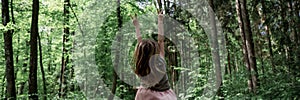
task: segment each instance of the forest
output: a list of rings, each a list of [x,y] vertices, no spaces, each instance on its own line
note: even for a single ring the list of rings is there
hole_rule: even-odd
[[[55,100],[59,99],[66,100],[134,100],[139,84],[139,80],[133,71],[133,53],[137,44],[134,27],[132,23],[132,16],[137,16],[141,25],[141,32],[143,39],[152,39],[157,40],[157,17],[159,12],[164,13],[165,54],[167,73],[171,87],[179,100],[234,99],[273,99],[296,100],[300,99],[300,0],[294,0],[28,0],[1,0],[0,46],[0,100]]]

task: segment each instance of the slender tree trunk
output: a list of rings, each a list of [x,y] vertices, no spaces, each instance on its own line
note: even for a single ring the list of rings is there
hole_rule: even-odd
[[[178,70],[174,69],[174,67],[172,67],[172,84],[173,90],[175,88],[176,84],[175,84],[178,80],[178,72],[179,74]],[[177,59],[179,51],[178,53],[176,49],[176,53],[175,51],[173,54],[174,65],[172,66],[178,67],[178,60]]]
[[[244,59],[248,73],[249,73],[248,76],[248,86],[250,91],[253,91],[253,84],[250,72],[251,70],[249,62],[248,53],[246,43],[246,39],[244,29],[244,24],[242,16],[241,4],[240,0],[236,0],[236,9],[238,17],[238,21],[240,29],[240,33],[242,38],[243,48]]]
[[[261,66],[263,76],[265,73],[264,63],[263,54],[263,49],[259,47],[259,49],[261,53],[260,52],[261,61],[260,59],[261,62]],[[262,45],[264,44],[260,43],[258,44]]]
[[[295,25],[296,30],[295,28],[295,30],[297,34],[296,41],[297,39],[296,44],[300,44],[300,32],[299,34],[300,28],[300,23],[299,25],[300,21],[299,19],[295,21],[295,23],[299,23]],[[294,1],[296,2],[295,5],[295,12],[294,12],[296,16],[300,13],[300,1]],[[300,61],[300,45],[297,45],[297,50],[296,54],[299,54],[295,56],[297,56],[297,57],[296,61]],[[298,67],[299,68],[300,68],[299,64]]]
[[[273,63],[273,52],[271,40],[271,30],[270,32],[269,27],[266,23],[266,26],[264,26],[265,31],[267,35],[268,49],[269,51],[271,64],[273,72],[275,72],[275,65]],[[262,12],[260,16],[262,16],[261,22],[264,23],[265,23],[266,17],[266,13],[265,8],[266,10],[265,3],[264,4],[265,0],[263,0],[261,1],[262,7]]]
[[[7,98],[10,99],[14,100],[16,99],[15,76],[14,70],[13,53],[12,37],[13,35],[12,30],[9,30],[4,32],[4,48],[5,52],[6,68],[5,72],[6,74],[6,82]],[[3,26],[5,26],[10,22],[9,11],[9,4],[8,0],[3,0],[1,1],[2,7],[2,22]]]
[[[18,95],[20,95],[24,93],[24,90],[26,82],[22,82],[21,81],[20,86],[18,90]]]
[[[43,88],[44,92],[43,99],[46,100],[47,100],[47,92],[46,83],[45,74],[43,66],[43,62],[42,59],[43,61],[42,52],[41,39],[39,35],[38,36],[39,46],[39,50],[40,60],[39,58],[41,70],[43,83]]]
[[[109,100],[113,100],[114,96],[116,92],[117,82],[117,77],[118,77],[116,72],[117,71],[113,70],[113,79],[112,90],[111,88],[112,93],[108,99]],[[120,30],[122,26],[121,10],[120,3],[121,0],[117,0],[117,10],[116,8],[117,13],[118,25],[118,30]],[[117,52],[115,56],[115,62],[113,64],[114,68],[118,67],[119,61],[119,55],[121,55]],[[119,35],[117,38],[118,43],[120,42],[121,38]]]
[[[295,31],[297,35],[296,38],[297,42],[296,43],[300,44],[300,32],[299,34],[300,29],[299,31],[300,24],[296,24],[295,27]],[[294,1],[295,3],[295,9],[294,13],[296,13],[293,15],[297,16],[300,12],[300,2],[298,1]],[[296,20],[295,23],[300,23],[300,20]],[[299,57],[298,61],[299,59],[300,61],[300,55],[297,57]],[[299,45],[296,47],[300,48]],[[300,52],[300,50],[299,52],[298,55]]]
[[[79,28],[82,33],[83,33],[81,29],[81,26],[79,23],[76,13],[74,11],[72,5],[71,7],[71,3],[69,6],[71,11],[73,14],[78,24],[78,25],[80,28]],[[75,74],[74,70],[75,72],[74,68],[74,64],[73,64],[71,66],[71,71],[70,75],[71,73],[70,77],[71,75],[70,79],[74,79],[75,75],[73,74]],[[70,89],[70,91],[75,91],[77,89],[74,83],[72,83]],[[72,40],[72,46],[71,50],[75,47],[73,47],[75,44],[75,40]],[[70,33],[72,34],[70,35],[73,35],[74,37],[75,33],[74,31]],[[71,62],[73,63],[75,61],[71,58],[70,61]],[[73,50],[72,52],[74,52]]]
[[[13,7],[14,9],[13,4],[13,0],[11,0],[10,6],[11,10],[12,22],[14,25],[16,23],[14,18],[14,14],[13,11],[14,13]],[[14,29],[10,30],[13,32],[11,33],[14,33]]]
[[[37,51],[37,46],[38,32],[38,23],[39,5],[39,0],[33,0],[32,11],[32,19],[31,26],[30,43],[30,65],[29,82],[29,99],[32,100],[38,100],[38,94],[37,96],[38,91],[37,80],[37,56],[38,58]]]
[[[256,89],[258,85],[258,78],[257,80],[258,74],[256,60],[254,48],[254,46],[252,32],[251,30],[249,17],[248,12],[246,5],[246,1],[245,0],[241,0],[242,8],[241,6],[242,10],[243,14],[242,13],[243,18],[243,22],[245,22],[244,26],[245,30],[244,33],[245,31],[246,37],[246,43],[248,54],[249,61],[251,70],[250,73],[251,71],[252,77],[253,87],[254,91],[253,89],[254,94],[256,91]],[[253,71],[254,73],[253,75],[252,73]]]
[[[290,37],[291,37],[293,41],[292,40],[293,43],[297,43],[298,39],[298,37],[297,39],[298,35],[296,31],[295,18],[298,17],[294,15],[294,7],[295,9],[293,2],[294,4],[293,0],[289,0],[288,4],[289,6],[289,13],[290,11],[289,15],[291,18],[290,23],[289,21],[290,26],[292,26],[291,30],[291,34]],[[295,45],[294,47],[296,47]]]
[[[225,39],[227,47],[227,64],[228,62],[227,69],[226,68],[227,72],[226,70],[227,74],[231,75],[232,70],[231,69],[232,65],[231,64],[231,53],[228,47],[230,44],[229,43],[228,34],[225,34]]]
[[[84,34],[82,33],[84,33],[81,27],[81,24],[80,24],[77,16],[74,10],[73,9],[72,5],[70,4],[69,6],[71,11],[72,11],[73,14],[75,18],[77,23],[78,23],[80,33]],[[72,85],[70,90],[72,91],[75,90],[80,90],[79,87],[73,84]],[[73,80],[74,76],[74,65],[72,65],[71,72],[71,77]],[[75,32],[73,31],[72,35],[75,35]],[[73,45],[75,43],[73,39]],[[71,61],[72,62],[73,62],[72,58]]]
[[[294,54],[298,54],[299,56],[298,49],[299,44],[297,43],[298,41],[297,26],[295,22],[297,20],[294,18],[299,18],[299,14],[298,13],[296,17],[294,14],[295,10],[294,9],[296,5],[295,4],[294,0],[289,0],[288,2],[289,14],[288,14],[290,18],[289,24],[290,28],[289,30],[291,31],[290,33],[291,43],[289,49],[290,47],[290,49],[289,53],[291,57],[290,61],[291,59],[291,66],[293,71],[292,72],[295,77],[294,76],[294,81],[296,81],[296,77],[298,73],[299,68],[300,70],[299,64],[295,63],[297,62],[297,55]],[[300,28],[299,26],[298,29]]]
[[[161,0],[157,0],[158,6],[158,11],[162,11],[162,1]]]
[[[29,50],[30,49],[26,48],[25,55],[26,55],[24,59],[23,62],[24,60],[22,67],[23,65],[22,69],[22,73],[27,73],[27,68],[29,67],[28,64],[29,60],[29,56],[26,56],[29,55]],[[24,93],[24,91],[23,91],[25,87],[25,84],[28,82],[24,80],[24,82],[23,80],[20,84],[20,87],[18,89],[18,95],[20,95]],[[28,41],[26,41],[26,45],[30,45]]]
[[[51,38],[50,36],[47,32],[47,38],[48,36],[47,43],[48,48],[47,51],[49,60],[48,61],[48,72],[51,72],[52,61],[51,58],[52,60],[51,50],[52,52],[51,48],[52,42],[52,38],[51,40],[52,36]]]
[[[178,77],[178,71],[174,69],[174,67],[178,67],[177,54],[178,53],[177,50],[173,51],[172,51],[173,49],[167,49],[166,54],[166,58],[167,58],[169,63],[167,63],[167,66],[170,68],[169,73],[171,73],[170,76],[171,82],[171,86],[174,90],[175,86],[176,81],[178,81],[177,75]],[[167,41],[168,43],[167,42],[167,47],[174,46],[174,49],[176,48],[175,46],[176,45],[171,42],[173,41]]]
[[[291,56],[291,52],[292,52],[290,47],[291,41],[288,33],[291,33],[289,32],[288,32],[289,26],[290,28],[289,24],[287,20],[287,13],[286,15],[287,10],[288,10],[286,6],[287,6],[286,2],[288,1],[284,0],[279,0],[280,2],[280,9],[281,9],[280,13],[282,26],[281,29],[282,33],[285,33],[281,35],[283,35],[283,38],[279,41],[284,41],[282,44],[281,42],[279,46],[284,50],[287,64],[285,65],[289,65],[287,67],[289,68],[286,68],[290,71],[288,72],[292,72],[291,68],[292,68],[291,64],[293,61],[292,57]]]
[[[254,49],[254,45],[253,41],[251,28],[250,26],[250,22],[246,5],[246,1],[244,0],[238,0],[237,4],[238,3],[239,3],[240,11],[241,18],[240,18],[243,24],[243,28],[244,40],[245,43],[244,43],[247,53],[247,55],[246,55],[248,59],[249,66],[248,70],[251,75],[252,87],[253,85],[252,92],[254,93],[256,92],[256,88],[258,85],[258,78],[257,80],[258,74],[256,65],[256,61]],[[251,73],[254,72],[254,74]]]
[[[64,0],[64,28],[63,41],[62,62],[61,67],[60,84],[60,92],[59,94],[60,98],[63,98],[65,94],[65,90],[63,90],[67,87],[63,87],[63,84],[67,83],[65,82],[65,78],[66,78],[64,74],[65,74],[65,71],[69,62],[68,59],[69,61],[69,49],[67,43],[68,42],[69,42],[70,31],[69,26],[69,16],[70,12],[69,10],[70,4],[70,0]]]
[[[6,97],[6,93],[7,91],[5,89],[6,85],[5,87],[5,84],[2,84],[1,88],[2,86],[1,90],[2,88],[1,93],[2,93],[1,97]],[[6,75],[5,73],[2,80],[2,83],[5,83]],[[5,100],[8,98],[2,98]]]
[[[12,23],[15,25],[14,13],[12,12],[14,12],[13,7],[13,0],[11,0],[10,6],[11,10],[11,14],[12,18],[10,19],[12,19]],[[16,53],[16,55],[15,62],[16,60],[15,64],[18,64],[19,62],[19,51],[17,48]],[[19,68],[17,66],[15,73],[15,81],[17,78],[17,73]],[[20,42],[20,38],[18,34],[17,39],[17,46]],[[14,29],[11,30],[12,34],[14,34]]]
[[[235,72],[238,72],[239,70],[239,66],[241,65],[238,59],[239,58],[238,55],[236,55],[234,56],[235,68]],[[246,62],[245,58],[244,59]],[[252,85],[251,84],[251,86],[252,86]]]
[[[164,9],[165,10],[165,14],[169,14],[169,9],[170,9],[168,4],[169,4],[170,1],[168,0],[163,0],[164,4],[163,10]]]

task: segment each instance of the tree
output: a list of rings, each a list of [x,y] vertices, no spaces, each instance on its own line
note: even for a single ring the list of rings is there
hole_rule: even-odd
[[[157,0],[158,5],[158,9],[156,10],[161,11],[162,11],[162,1],[161,0]]]
[[[275,65],[272,63],[274,62],[273,59],[273,52],[271,40],[271,32],[269,27],[270,26],[266,24],[264,27],[265,31],[267,35],[268,49],[270,55],[270,59],[271,63],[270,61],[272,68],[273,72],[275,72]],[[262,11],[261,13],[260,11],[260,16],[262,17],[261,20],[262,23],[265,23],[266,19],[266,9],[265,0],[263,0],[261,1],[262,9],[261,7]]]
[[[244,58],[249,75],[248,76],[248,84],[250,91],[254,92],[255,93],[257,85],[257,79],[258,75],[256,65],[256,61],[254,49],[254,45],[253,41],[251,28],[250,26],[250,22],[246,5],[246,1],[244,0],[236,0],[236,9],[237,11],[239,24],[241,37],[242,37],[243,47]],[[254,72],[253,74],[251,73]]]
[[[4,48],[5,52],[6,68],[5,72],[6,74],[6,82],[7,98],[12,99],[16,99],[16,95],[15,80],[14,66],[13,57],[13,51],[12,38],[13,34],[11,29],[7,29],[9,30],[4,31]],[[5,27],[6,26],[10,23],[9,10],[9,4],[8,0],[3,0],[1,1],[2,7],[2,23]]]
[[[43,85],[44,94],[43,99],[46,100],[47,100],[47,95],[46,97],[47,93],[46,82],[44,68],[43,69],[43,64],[42,60],[43,60],[42,52],[41,39],[39,35],[38,34],[38,38],[39,44],[38,42],[39,46],[39,52],[40,58],[39,56],[40,60],[39,58],[41,71],[42,75]]]
[[[31,25],[30,42],[30,65],[29,82],[29,99],[34,100],[38,100],[38,94],[37,96],[38,91],[37,80],[37,48],[38,32],[38,23],[39,5],[39,0],[33,0],[32,9],[32,16]]]
[[[61,68],[60,83],[60,91],[59,96],[62,97],[66,94],[64,94],[64,89],[63,84],[66,84],[65,79],[65,74],[64,76],[66,68],[69,62],[69,59],[70,51],[67,45],[67,41],[68,43],[70,39],[69,40],[70,32],[69,22],[70,6],[70,0],[64,0],[64,14],[63,12],[64,20],[64,27],[63,31],[64,29],[63,40],[63,48]]]
[[[113,70],[113,82],[111,92],[113,93],[109,96],[108,100],[113,100],[114,96],[116,92],[117,85],[117,81],[118,77],[116,72],[117,71]],[[116,8],[118,23],[118,30],[121,30],[122,24],[121,9],[121,3],[120,1],[122,0],[117,0],[117,10]],[[115,59],[113,65],[114,69],[115,68],[118,66],[119,62],[119,55],[121,54],[117,53],[116,52]],[[122,37],[118,36],[117,37],[118,44],[120,42],[121,38]]]

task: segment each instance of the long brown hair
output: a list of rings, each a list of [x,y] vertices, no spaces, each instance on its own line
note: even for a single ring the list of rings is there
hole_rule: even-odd
[[[159,44],[156,41],[152,40],[142,40],[137,46],[134,53],[135,72],[137,75],[141,76],[145,76],[149,74],[150,72],[149,61],[151,56],[157,54],[159,54],[160,50],[159,48]]]

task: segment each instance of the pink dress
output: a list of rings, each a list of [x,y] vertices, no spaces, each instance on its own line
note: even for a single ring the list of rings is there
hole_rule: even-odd
[[[159,92],[161,91],[156,91],[149,89],[141,87],[139,88],[138,89],[138,90],[136,94],[135,100],[177,100],[177,98],[175,94],[172,89],[170,89],[165,91]]]
[[[171,89],[169,84],[168,79],[166,72],[166,66],[164,59],[158,55],[159,56],[154,57],[150,59],[149,64],[151,71],[147,76],[141,77],[140,77],[142,82],[141,87],[139,87],[137,92],[136,95],[135,100],[177,100],[177,97],[173,90]]]

